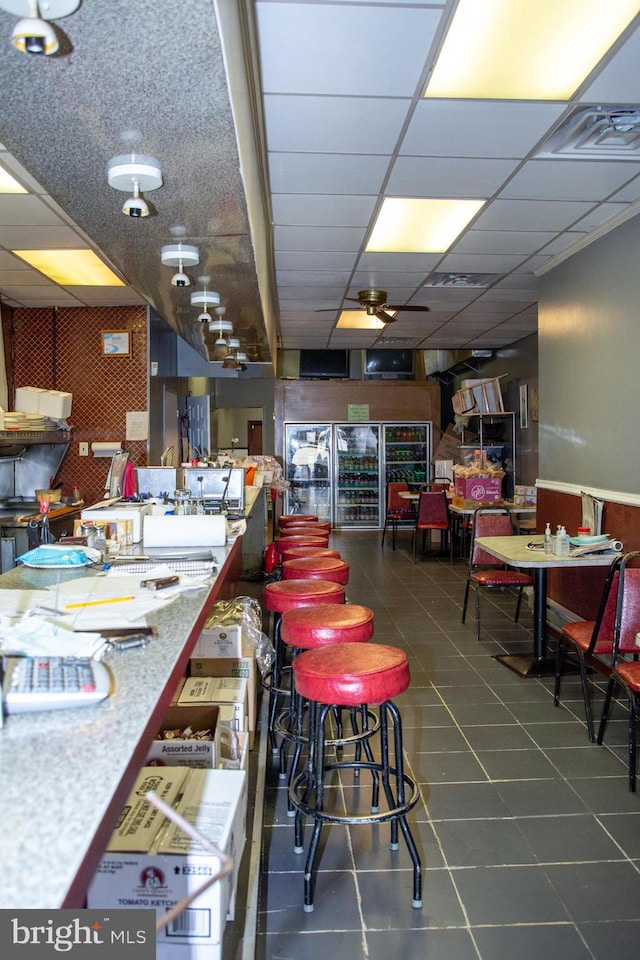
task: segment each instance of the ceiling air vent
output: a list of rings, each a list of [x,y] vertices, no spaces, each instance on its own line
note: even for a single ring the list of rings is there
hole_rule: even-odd
[[[501,275],[473,273],[434,273],[424,286],[429,287],[487,287],[499,279]]]
[[[559,159],[640,160],[640,107],[635,106],[607,107],[594,106],[579,109],[547,140],[536,154],[537,158]]]

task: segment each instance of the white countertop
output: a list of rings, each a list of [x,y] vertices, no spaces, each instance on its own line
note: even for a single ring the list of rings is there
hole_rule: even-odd
[[[97,706],[6,717],[0,733],[0,767],[2,778],[2,841],[0,851],[0,903],[4,907],[37,908],[82,907],[84,892],[127,796],[177,684],[186,671],[187,660],[210,607],[217,597],[236,555],[236,544],[214,548],[220,573],[204,590],[182,595],[149,619],[159,636],[146,647],[110,655],[105,659],[115,678],[115,693]],[[21,567],[0,577],[0,588],[43,587],[54,582],[55,573]],[[79,574],[66,572],[62,577],[87,576],[84,567]]]

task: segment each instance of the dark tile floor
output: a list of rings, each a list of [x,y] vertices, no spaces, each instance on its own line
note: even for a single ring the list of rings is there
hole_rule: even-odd
[[[395,553],[388,542],[382,551],[378,532],[334,532],[330,541],[350,564],[349,599],[375,610],[375,641],[403,647],[411,658],[411,688],[397,700],[402,712],[407,765],[420,786],[421,799],[409,817],[423,863],[423,908],[412,909],[410,860],[401,839],[399,852],[388,850],[388,826],[326,827],[313,913],[303,912],[303,857],[293,853],[293,822],[286,814],[285,783],[278,778],[277,764],[268,752],[256,956],[260,960],[386,960],[390,958],[452,960],[542,960],[555,955],[567,960],[637,960],[640,934],[640,797],[628,792],[626,770],[627,720],[624,703],[615,706],[603,748],[587,742],[578,677],[568,675],[563,685],[561,709],[552,706],[552,680],[522,679],[491,658],[498,653],[531,650],[531,610],[524,603],[520,626],[513,623],[514,597],[509,594],[483,594],[482,641],[475,641],[473,611],[463,627],[461,613],[466,567],[441,558],[412,562],[408,535],[400,533]],[[595,716],[599,718],[600,691],[596,691]]]

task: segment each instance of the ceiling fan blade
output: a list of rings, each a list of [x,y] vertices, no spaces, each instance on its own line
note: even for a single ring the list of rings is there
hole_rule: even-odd
[[[378,309],[375,314],[376,318],[386,324],[391,323],[396,321],[396,317],[388,313],[381,309]]]
[[[390,310],[402,311],[417,312],[429,312],[430,310],[429,306],[415,305],[404,305],[400,306],[387,304],[386,308]]]

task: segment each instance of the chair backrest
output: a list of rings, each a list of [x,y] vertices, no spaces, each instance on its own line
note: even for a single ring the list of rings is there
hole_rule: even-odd
[[[449,518],[448,505],[446,493],[443,488],[442,490],[422,490],[419,497],[417,522],[418,526],[430,523],[449,523]]]
[[[503,566],[495,557],[483,550],[476,543],[476,539],[480,537],[499,536],[511,536],[515,533],[511,513],[504,508],[478,507],[475,512],[473,518],[472,539],[470,553],[470,567],[474,568],[478,566]]]
[[[400,492],[408,492],[409,486],[407,482],[402,482],[390,481],[387,485],[387,512],[407,511],[411,512],[413,508],[411,500],[401,498],[399,495]]]
[[[613,627],[614,651],[614,663],[619,654],[634,655],[640,654],[640,646],[636,638],[640,631],[640,551],[634,551],[624,555],[617,563],[617,590],[611,591],[615,597],[615,621]]]

